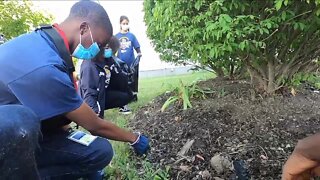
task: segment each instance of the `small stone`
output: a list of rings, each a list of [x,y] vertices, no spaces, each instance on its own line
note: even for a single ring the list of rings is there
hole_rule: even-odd
[[[177,116],[174,118],[176,122],[180,122],[182,118],[179,116]]]
[[[292,146],[289,144],[287,144],[285,148],[290,148]]]
[[[211,179],[212,178],[210,172],[208,170],[204,170],[204,171],[199,172],[199,175],[201,175],[202,179]]]
[[[191,168],[192,167],[186,166],[181,166],[179,167],[182,171],[189,172],[190,172]]]
[[[222,156],[218,154],[211,158],[210,163],[214,170],[219,174],[220,174],[232,168],[232,164],[227,158]]]

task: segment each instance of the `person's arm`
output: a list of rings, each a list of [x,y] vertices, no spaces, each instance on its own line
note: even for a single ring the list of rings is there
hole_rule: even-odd
[[[89,106],[85,103],[83,101],[77,93],[69,76],[63,69],[50,65],[38,69],[8,84],[8,86],[12,92],[23,105],[33,110],[40,120],[44,120],[59,115],[64,115],[72,121],[82,126],[94,134],[107,138],[131,143],[136,142],[132,145],[138,154],[142,154],[146,153],[149,147],[149,142],[148,138],[144,136],[140,136],[118,127],[112,123],[99,118]]]
[[[320,134],[317,134],[306,138],[299,141],[295,148],[295,149],[283,167],[282,180],[293,180],[297,178],[301,178],[310,175],[311,171],[318,166],[319,166],[320,160]]]
[[[133,41],[132,39],[133,46],[135,50],[136,51],[138,56],[142,56],[141,49],[140,50],[140,45],[135,35],[132,34],[133,38]]]
[[[99,76],[98,71],[93,63],[88,61],[86,61],[82,63],[80,71],[81,75],[80,80],[80,93],[85,102],[93,109],[96,114],[99,114],[101,110],[99,106],[98,99],[98,95],[99,93],[97,89],[99,85]]]
[[[81,126],[89,131],[90,133],[113,140],[127,142],[133,143],[136,140],[138,136],[135,134],[121,128],[110,122],[111,121],[104,120],[95,115],[95,114],[91,109],[89,106],[84,103],[79,107],[79,108],[73,111],[66,114],[66,117]]]
[[[140,47],[135,49],[138,55],[141,55],[141,52]]]
[[[142,155],[146,153],[150,147],[149,144],[149,139],[145,136],[140,134],[135,134],[117,126],[109,121],[104,120],[95,115],[94,113],[86,103],[84,103],[78,108],[68,113],[66,113],[66,117],[81,126],[88,130],[90,133],[113,140],[125,142],[129,142],[130,144],[138,155]]]

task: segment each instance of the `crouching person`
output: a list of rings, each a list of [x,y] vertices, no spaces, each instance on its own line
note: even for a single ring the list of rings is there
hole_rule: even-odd
[[[149,147],[149,141],[146,136],[128,131],[117,126],[109,121],[99,118],[77,93],[73,80],[73,72],[71,56],[81,59],[93,59],[105,47],[113,33],[112,26],[107,14],[101,5],[92,1],[81,1],[74,4],[67,19],[63,23],[43,27],[31,33],[25,34],[5,43],[0,46],[0,106],[6,106],[0,111],[0,138],[1,142],[0,151],[0,179],[37,179],[37,175],[42,179],[76,179],[80,178],[93,179],[102,179],[101,172],[110,162],[113,155],[113,151],[108,139],[130,143],[138,155],[145,154]],[[72,130],[70,126],[71,121],[87,130],[92,134]],[[10,109],[5,105],[11,106],[12,104],[23,105],[27,110],[23,108]],[[36,140],[39,133],[39,125],[41,133],[37,146]],[[16,164],[9,159],[16,160]],[[14,174],[20,172],[20,176]]]
[[[108,109],[117,108],[121,108],[126,105],[133,100],[134,96],[132,91],[129,86],[128,81],[128,76],[122,72],[121,68],[117,61],[114,59],[118,58],[114,56],[120,46],[118,39],[114,35],[110,40],[106,48],[97,57],[90,61],[83,61],[81,65],[80,72],[80,78],[79,85],[80,95],[84,100],[96,113],[100,118],[104,118],[104,111]],[[131,112],[127,108],[126,113]]]

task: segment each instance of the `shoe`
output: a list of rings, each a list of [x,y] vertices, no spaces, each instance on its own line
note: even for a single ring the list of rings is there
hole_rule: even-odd
[[[128,105],[126,105],[124,106],[120,108],[119,107],[119,112],[122,114],[131,114],[132,112],[128,107]]]
[[[135,102],[139,101],[138,100],[138,97],[136,93],[135,95],[134,93],[132,101]]]

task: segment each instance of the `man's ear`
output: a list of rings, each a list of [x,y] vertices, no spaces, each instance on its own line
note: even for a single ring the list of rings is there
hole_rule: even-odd
[[[80,34],[82,35],[89,31],[89,27],[87,22],[85,21],[81,23],[80,26]]]

